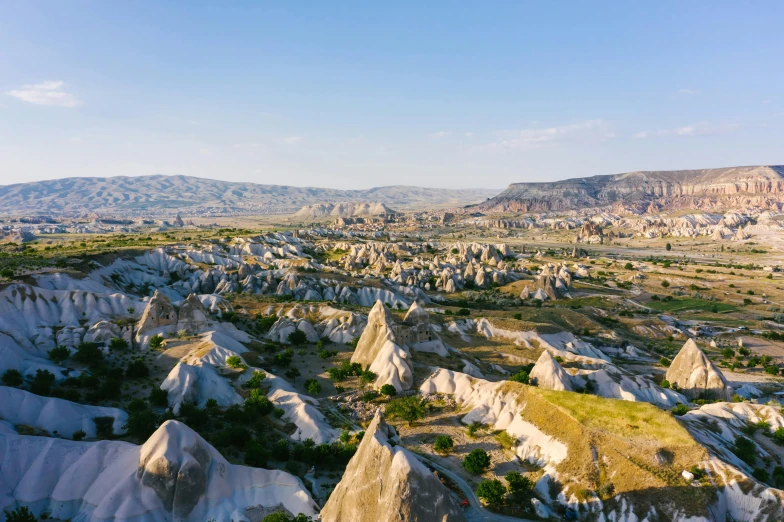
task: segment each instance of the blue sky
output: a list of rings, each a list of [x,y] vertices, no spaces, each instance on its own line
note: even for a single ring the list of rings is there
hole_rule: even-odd
[[[0,184],[74,176],[181,174],[236,181],[345,188],[401,184],[426,186],[501,188],[512,182],[549,180],[626,171],[784,163],[784,41],[781,37],[783,2],[427,2],[274,2],[106,2],[13,0],[0,4]]]

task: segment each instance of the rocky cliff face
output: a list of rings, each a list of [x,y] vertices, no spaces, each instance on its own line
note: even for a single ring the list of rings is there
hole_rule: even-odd
[[[465,517],[450,493],[441,483],[438,478],[407,450],[396,444],[399,440],[393,428],[387,425],[381,413],[377,413],[366,433],[355,455],[350,461],[342,479],[332,494],[321,512],[321,522],[373,521],[382,522],[465,522]]]
[[[734,208],[740,206],[756,206],[779,209],[784,203],[784,166],[753,166],[712,169],[669,171],[643,171],[542,183],[519,183],[510,185],[503,193],[479,205],[479,209],[489,212],[538,212],[618,205],[623,206],[650,206],[680,208]]]

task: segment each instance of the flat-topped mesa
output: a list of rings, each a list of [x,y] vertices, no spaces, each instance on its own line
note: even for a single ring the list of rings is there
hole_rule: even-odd
[[[399,440],[393,428],[388,426],[379,410],[368,429],[356,453],[349,463],[341,481],[330,496],[320,514],[322,522],[368,521],[381,522],[462,522],[466,520],[456,501],[436,476],[411,453],[398,444]]]
[[[493,212],[535,212],[611,206],[616,204],[655,203],[660,207],[687,208],[699,208],[703,206],[722,206],[729,207],[748,204],[779,209],[784,201],[784,166],[751,166],[711,169],[671,171],[643,171],[570,179],[552,182],[511,184],[505,191],[479,205],[478,210]]]
[[[673,385],[677,385],[679,392],[691,399],[702,397],[725,400],[731,400],[733,396],[733,391],[719,369],[713,364],[692,339],[689,339],[673,360],[666,374],[666,379]]]
[[[356,203],[343,202],[339,203],[319,203],[305,206],[293,215],[299,218],[309,219],[330,218],[339,218],[363,216],[391,216],[397,213],[388,207],[384,203],[376,202],[362,202]]]

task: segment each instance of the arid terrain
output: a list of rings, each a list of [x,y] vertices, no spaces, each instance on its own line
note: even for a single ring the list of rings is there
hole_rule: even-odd
[[[0,509],[8,521],[25,507],[36,520],[328,521],[399,520],[773,521],[784,518],[784,416],[780,399],[784,389],[784,220],[780,167],[699,171],[700,194],[687,186],[696,174],[645,173],[645,185],[677,182],[682,189],[653,192],[630,180],[626,197],[609,196],[594,178],[571,181],[557,190],[520,184],[475,207],[445,199],[398,206],[381,197],[270,202],[288,212],[203,215],[202,208],[172,203],[141,218],[112,212],[101,193],[102,209],[78,217],[50,206],[6,217],[0,225]],[[770,184],[738,186],[738,177],[768,176]],[[28,191],[13,189],[0,198],[20,197]],[[119,190],[112,201],[131,201]],[[700,201],[685,207],[684,196]]]

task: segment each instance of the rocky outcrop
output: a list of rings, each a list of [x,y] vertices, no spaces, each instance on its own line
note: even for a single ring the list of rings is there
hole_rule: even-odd
[[[351,359],[351,363],[358,363],[378,375],[375,385],[379,387],[385,384],[391,384],[399,391],[410,389],[413,383],[413,362],[407,347],[398,343],[393,329],[394,319],[391,313],[381,301],[377,301],[368,316],[368,321]]]
[[[574,391],[574,385],[571,377],[546,349],[538,359],[529,376],[530,382],[541,388],[562,391]]]
[[[356,453],[349,463],[345,473],[321,512],[321,522],[373,521],[378,522],[462,522],[466,520],[456,501],[436,476],[409,451],[398,445],[400,441],[393,428],[387,425],[381,413],[377,412]]]
[[[2,457],[3,507],[10,510],[19,505],[28,505],[35,516],[43,519],[43,512],[52,520],[89,520],[93,522],[138,522],[142,520],[168,520],[182,522],[237,519],[231,513],[243,513],[249,508],[260,506],[271,508],[281,506],[289,512],[314,516],[318,509],[300,480],[286,472],[233,465],[196,433],[184,424],[170,420],[163,423],[142,446],[120,441],[77,442],[63,439],[19,435],[7,430],[0,431],[0,453]]]
[[[136,335],[137,342],[141,341],[143,335],[153,330],[166,326],[177,324],[178,315],[176,310],[167,296],[156,289],[153,296],[148,302],[142,315],[138,323]]]
[[[396,212],[387,207],[384,203],[375,202],[371,203],[360,202],[362,203],[322,203],[310,205],[304,207],[294,214],[294,217],[306,219],[335,218],[341,218],[361,216],[390,216],[396,214]]]
[[[744,204],[779,210],[784,199],[784,166],[752,166],[712,169],[673,171],[644,171],[570,179],[553,182],[512,184],[501,194],[479,205],[478,210],[493,212],[537,212],[623,205],[648,205],[655,203],[657,207],[686,208],[731,208]]]
[[[677,385],[679,391],[688,398],[694,399],[703,395],[708,398],[728,400],[732,399],[733,391],[719,369],[713,364],[692,339],[689,339],[674,359],[666,373],[666,379],[673,385]]]

